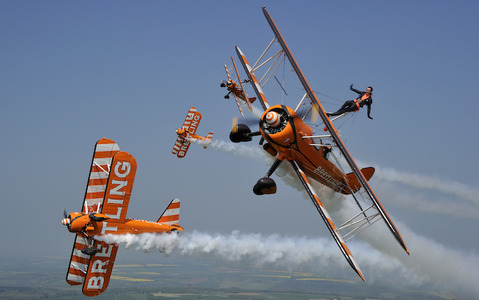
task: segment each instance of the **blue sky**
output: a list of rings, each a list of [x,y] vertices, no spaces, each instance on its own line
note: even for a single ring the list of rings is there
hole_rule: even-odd
[[[170,199],[178,197],[183,200],[181,223],[187,230],[227,233],[233,230],[330,237],[309,200],[277,178],[279,190],[276,196],[256,197],[250,189],[269,168],[268,163],[192,145],[186,158],[180,161],[170,153],[175,139],[174,129],[180,126],[189,107],[194,105],[204,116],[197,133],[204,134],[213,129],[215,139],[227,141],[232,117],[238,115],[234,104],[223,99],[224,91],[218,85],[225,76],[223,67],[235,53],[233,47],[237,45],[254,61],[273,36],[260,9],[266,4],[313,89],[338,100],[325,99],[326,109],[332,110],[355,95],[348,88],[353,83],[357,88],[374,87],[373,121],[361,110],[343,135],[352,154],[360,161],[396,171],[408,178],[417,173],[421,179],[435,179],[445,190],[413,186],[387,177],[372,179],[373,187],[394,219],[421,235],[449,248],[471,253],[477,258],[479,244],[476,238],[479,218],[473,216],[461,217],[462,211],[478,211],[477,197],[447,193],[449,184],[459,185],[459,190],[477,191],[477,136],[476,86],[479,81],[478,3],[473,1],[406,1],[396,2],[374,1],[246,1],[227,4],[223,1],[112,1],[92,2],[40,1],[1,1],[0,6],[0,76],[2,161],[0,226],[12,229],[0,231],[0,239],[18,247],[18,254],[69,256],[72,238],[60,224],[63,209],[78,210],[82,202],[94,143],[102,137],[113,138],[123,150],[133,153],[139,164],[128,216],[156,220]],[[427,209],[438,202],[444,205],[437,209]],[[11,250],[2,246],[0,255]]]

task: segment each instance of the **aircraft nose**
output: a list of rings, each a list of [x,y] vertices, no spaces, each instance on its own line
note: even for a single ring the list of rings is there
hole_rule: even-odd
[[[266,121],[269,125],[273,127],[277,127],[280,125],[281,121],[280,117],[278,113],[273,111],[270,111],[266,116]]]
[[[70,223],[70,219],[66,218],[62,220],[62,224],[66,226],[68,226]]]

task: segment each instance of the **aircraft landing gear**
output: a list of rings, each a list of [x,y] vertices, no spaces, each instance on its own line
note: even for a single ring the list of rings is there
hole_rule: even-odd
[[[92,237],[87,235],[84,233],[85,236],[87,240],[87,247],[81,249],[81,252],[86,255],[90,255],[88,256],[94,255],[99,252],[101,251],[101,250],[94,247],[94,242]]]
[[[97,253],[101,251],[101,250],[96,248],[90,247],[86,247],[82,249],[81,250],[81,251],[83,254],[91,256],[96,254]]]
[[[275,161],[267,173],[265,177],[259,179],[253,188],[253,192],[257,195],[272,194],[276,193],[277,188],[276,185],[275,181],[271,178],[270,177],[278,167],[281,164],[282,160],[276,159]]]

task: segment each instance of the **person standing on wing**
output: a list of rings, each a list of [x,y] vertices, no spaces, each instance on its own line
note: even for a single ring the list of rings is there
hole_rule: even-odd
[[[372,93],[373,89],[371,86],[367,87],[366,91],[360,91],[354,88],[352,83],[350,89],[355,92],[359,95],[356,99],[346,101],[339,110],[333,113],[327,113],[328,117],[332,116],[336,116],[340,115],[344,113],[357,111],[366,104],[368,108],[367,114],[369,119],[374,119],[370,116],[371,106],[373,101],[372,98]]]

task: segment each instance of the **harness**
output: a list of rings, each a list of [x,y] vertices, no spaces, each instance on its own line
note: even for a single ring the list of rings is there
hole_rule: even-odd
[[[366,93],[362,95],[360,99],[358,98],[354,99],[354,103],[356,106],[357,107],[355,111],[358,111],[360,109],[361,105],[362,102],[371,97],[371,95]]]

